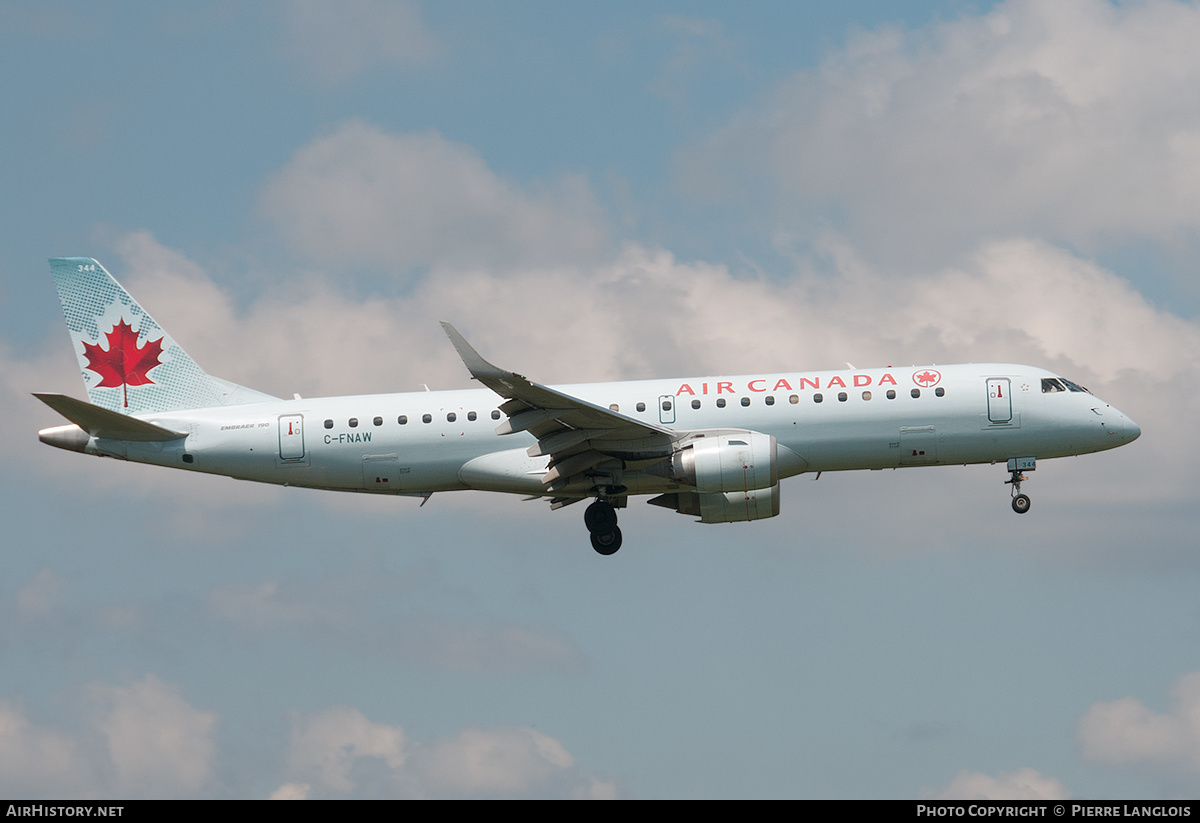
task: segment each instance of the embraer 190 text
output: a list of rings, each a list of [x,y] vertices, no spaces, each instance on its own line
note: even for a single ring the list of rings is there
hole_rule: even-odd
[[[1027,512],[1031,501],[1019,489],[1037,460],[1096,452],[1129,443],[1141,434],[1132,420],[1082,387],[1040,368],[1005,363],[700,377],[547,387],[488,363],[449,323],[443,327],[470,373],[485,389],[318,398],[279,399],[206,374],[95,259],[55,258],[51,267],[90,403],[52,392],[35,395],[71,422],[39,432],[42,442],[73,451],[269,483],[332,490],[428,498],[434,492],[474,489],[545,498],[553,509],[594,498],[583,515],[596,552],[615,553],[623,542],[616,512],[633,495],[655,495],[649,502],[712,524],[756,520],[780,514],[780,480],[807,472],[985,463],[1006,463],[1014,512]]]

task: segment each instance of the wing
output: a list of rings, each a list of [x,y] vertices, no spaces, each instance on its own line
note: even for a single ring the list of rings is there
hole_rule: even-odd
[[[607,486],[617,495],[622,491],[620,479],[624,470],[659,461],[671,455],[674,443],[687,433],[649,424],[531,381],[521,375],[500,369],[481,357],[451,324],[443,322],[442,326],[473,377],[506,400],[499,408],[507,417],[496,430],[501,435],[527,431],[539,441],[527,451],[530,456],[548,455],[551,459],[542,481],[555,509],[588,496],[596,486]]]

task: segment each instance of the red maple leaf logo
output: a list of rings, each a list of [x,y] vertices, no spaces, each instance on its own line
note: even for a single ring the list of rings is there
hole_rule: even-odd
[[[97,387],[125,387],[124,406],[128,407],[128,386],[140,386],[154,383],[147,375],[149,371],[161,363],[159,358],[162,352],[162,337],[154,341],[147,341],[143,347],[137,347],[138,334],[123,318],[106,335],[108,343],[107,352],[98,345],[83,342],[89,368],[103,378]]]
[[[923,372],[918,374],[914,374],[913,380],[920,385],[928,387],[937,384],[940,380],[941,374],[935,370],[928,369]]]

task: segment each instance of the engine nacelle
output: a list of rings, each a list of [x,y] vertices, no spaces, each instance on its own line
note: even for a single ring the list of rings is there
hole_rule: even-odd
[[[726,432],[713,436],[694,439],[673,454],[670,464],[670,478],[676,481],[694,487],[700,492],[741,492],[754,489],[768,489],[778,485],[778,445],[775,437],[757,432]]]
[[[681,514],[696,516],[704,523],[742,522],[777,516],[780,512],[779,484],[770,487],[737,492],[682,492],[661,495],[648,501],[652,504],[674,509]]]
[[[776,437],[756,432],[726,430],[709,436],[695,438],[673,454],[670,460],[646,470],[650,473],[665,477],[677,483],[694,487],[696,491],[684,491],[662,495],[648,502],[673,509],[682,514],[697,516],[704,523],[742,522],[777,516],[780,511],[778,449]]]

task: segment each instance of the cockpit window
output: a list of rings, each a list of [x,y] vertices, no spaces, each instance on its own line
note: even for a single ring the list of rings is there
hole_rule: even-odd
[[[1060,378],[1042,378],[1041,383],[1043,393],[1051,393],[1067,391],[1086,393],[1090,393],[1087,389],[1073,382]]]

